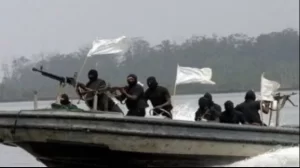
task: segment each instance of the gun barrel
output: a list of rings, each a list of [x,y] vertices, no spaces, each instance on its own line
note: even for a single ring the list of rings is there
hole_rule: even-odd
[[[44,76],[45,76],[52,79],[59,81],[61,83],[66,83],[66,78],[52,74],[41,70],[35,69],[37,68],[32,68],[32,71],[39,72]]]

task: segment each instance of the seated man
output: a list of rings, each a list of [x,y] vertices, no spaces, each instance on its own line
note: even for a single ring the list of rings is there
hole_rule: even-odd
[[[245,101],[235,107],[236,110],[242,112],[248,124],[266,126],[262,121],[260,117],[259,110],[262,110],[262,112],[266,114],[268,114],[269,108],[267,107],[262,107],[262,109],[261,108],[261,101],[257,101],[256,98],[255,92],[251,90],[248,90],[245,96]]]
[[[196,113],[195,117],[195,121],[200,121],[204,119],[208,121],[218,121],[221,113],[220,109],[216,108],[213,106],[211,106],[209,99],[205,98],[206,97],[201,97],[198,102],[199,106],[199,107]]]
[[[72,104],[69,100],[69,98],[67,94],[62,94],[60,97],[60,104],[54,103],[51,104],[51,108],[54,109],[60,110],[60,109],[75,111],[83,111],[83,110],[78,108],[76,105]]]
[[[212,109],[216,110],[218,116],[219,115],[220,117],[221,113],[221,110],[222,112],[221,106],[215,103],[214,102],[211,94],[209,93],[205,93],[204,96],[207,100],[208,98],[208,106],[211,110]]]
[[[149,77],[147,80],[147,84],[149,88],[146,90],[145,95],[145,99],[146,103],[149,99],[154,108],[153,113],[153,115],[160,115],[160,114],[168,118],[171,118],[172,120],[172,115],[171,111],[173,107],[172,106],[171,101],[171,97],[168,90],[165,87],[159,86],[155,78],[156,77]],[[169,112],[171,114],[169,114],[165,112]]]
[[[226,101],[224,104],[225,109],[224,113],[223,111],[220,117],[220,122],[222,123],[239,124],[239,123],[244,124],[246,123],[245,119],[242,113],[234,109],[234,105],[232,101]]]

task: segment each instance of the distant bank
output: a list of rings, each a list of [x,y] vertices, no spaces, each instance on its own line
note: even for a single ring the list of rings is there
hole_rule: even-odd
[[[218,94],[235,93],[241,93],[249,91],[247,90],[227,90],[225,91],[209,91],[210,93],[214,94]],[[30,98],[19,99],[3,100],[0,99],[0,103],[16,102],[33,101],[33,96],[30,100]],[[54,97],[38,97],[38,100],[41,101],[48,101],[53,100],[56,98]],[[192,93],[178,93],[175,95],[192,95],[199,94],[203,94],[206,92],[194,92]],[[278,91],[289,91],[298,90],[299,92],[299,88],[283,88]],[[78,99],[78,97],[74,96],[70,96],[71,99]],[[172,92],[169,93],[172,95]],[[255,91],[257,91],[256,89]]]

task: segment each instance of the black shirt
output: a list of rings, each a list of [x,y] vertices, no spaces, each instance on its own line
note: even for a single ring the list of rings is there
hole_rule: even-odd
[[[220,106],[217,104],[213,103],[213,105],[206,110],[198,108],[198,110],[196,112],[195,117],[195,121],[201,120],[201,117],[207,118],[206,119],[211,121],[215,120],[220,117],[221,113],[221,106]],[[204,114],[205,116],[205,117],[203,116]]]
[[[158,86],[154,89],[152,89],[148,88],[145,93],[145,101],[150,100],[151,103],[153,107],[155,107],[159,105],[161,105],[167,102],[171,97],[168,90],[166,88],[161,86]],[[173,107],[171,106],[173,105],[167,105],[163,107],[164,110],[171,111]]]
[[[242,113],[238,111],[235,110],[231,113],[230,113],[226,111],[222,112],[221,116],[220,117],[220,122],[223,123],[239,124],[240,123],[245,124],[245,119]]]
[[[126,106],[129,110],[140,109],[148,107],[144,99],[144,91],[143,87],[138,84],[135,84],[137,85],[131,87],[127,87],[125,88],[126,92],[130,95],[134,95],[137,96],[137,99],[134,100],[127,98],[125,102]],[[122,95],[120,99],[121,100],[123,100],[127,97],[124,95]]]
[[[260,106],[260,101],[251,101],[247,102],[244,102],[240,104],[235,107],[236,110],[242,112],[246,120],[249,124],[256,123],[262,124],[262,122],[259,114]]]
[[[107,109],[109,111],[116,111],[113,109],[116,105],[112,99],[105,94],[103,93],[98,95],[97,108],[97,110],[101,111],[105,111],[105,106],[106,100],[108,104]],[[88,82],[85,86],[91,89],[96,90],[107,87],[106,86],[106,82],[102,79],[98,79],[92,82]],[[94,99],[94,95],[96,95],[92,92],[88,93],[87,93],[86,97],[86,101],[85,101],[87,106],[91,109],[93,108]]]

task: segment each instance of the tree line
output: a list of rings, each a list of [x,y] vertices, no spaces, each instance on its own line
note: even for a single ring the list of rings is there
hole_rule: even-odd
[[[177,94],[193,94],[207,92],[227,92],[244,91],[250,89],[254,89],[259,92],[261,75],[264,71],[267,79],[278,81],[283,89],[299,89],[299,31],[290,28],[277,32],[273,32],[266,34],[262,34],[256,37],[250,37],[244,34],[233,34],[226,37],[220,37],[215,35],[211,37],[205,36],[193,36],[189,38],[184,42],[180,44],[168,40],[164,40],[158,45],[152,46],[146,40],[140,39],[134,40],[131,51],[127,53],[127,59],[118,67],[112,57],[92,57],[88,59],[80,76],[79,80],[83,82],[87,82],[87,74],[90,69],[97,69],[100,77],[108,81],[111,85],[122,86],[126,85],[126,76],[131,73],[136,74],[142,83],[146,83],[147,76],[155,76],[160,84],[168,88],[172,94],[173,91],[177,65],[202,68],[203,67],[210,67],[213,71],[213,75],[212,80],[216,82],[216,85],[205,85],[195,84],[181,85],[177,86]],[[41,99],[52,99],[56,96],[56,92],[58,88],[58,83],[39,74],[32,72],[32,67],[38,67],[43,65],[44,70],[62,76],[71,76],[80,69],[91,46],[81,48],[77,51],[65,54],[61,53],[37,54],[33,59],[39,58],[41,60],[34,63],[28,58],[21,56],[13,60],[10,67],[8,64],[2,64],[1,67],[4,76],[0,85],[0,101],[29,100],[33,99],[33,91],[37,90]],[[74,88],[67,87],[66,92],[75,97]]]

